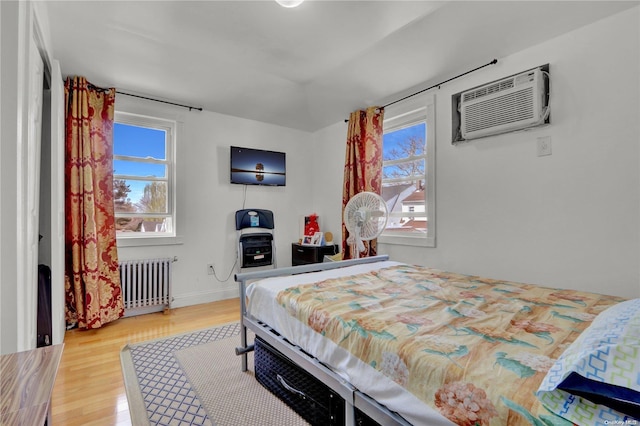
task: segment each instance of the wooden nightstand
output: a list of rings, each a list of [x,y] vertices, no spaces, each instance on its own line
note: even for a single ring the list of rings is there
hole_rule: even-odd
[[[316,246],[304,245],[297,243],[292,243],[292,266],[295,266],[322,262],[325,255],[331,256],[339,252],[339,248],[337,244],[321,246]]]

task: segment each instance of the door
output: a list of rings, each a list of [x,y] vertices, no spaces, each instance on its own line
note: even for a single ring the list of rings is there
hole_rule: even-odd
[[[51,227],[51,252],[50,256],[51,262],[52,308],[53,344],[63,343],[66,328],[65,315],[64,267],[65,231],[64,167],[64,87],[59,63],[57,60],[52,62],[50,90],[51,96],[50,121],[51,153],[50,157],[51,207],[50,213]]]

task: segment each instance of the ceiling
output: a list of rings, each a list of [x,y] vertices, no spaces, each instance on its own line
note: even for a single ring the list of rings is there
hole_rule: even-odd
[[[343,120],[355,109],[383,104],[476,67],[639,4],[635,1],[398,1],[365,1],[307,0],[298,8],[286,9],[271,0],[249,1],[65,1],[45,0],[44,7],[48,13],[53,56],[60,61],[63,75],[82,75],[96,85],[198,107],[206,110],[312,132]]]

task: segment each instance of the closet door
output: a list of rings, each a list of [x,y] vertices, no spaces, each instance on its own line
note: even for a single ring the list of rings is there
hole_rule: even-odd
[[[66,326],[65,321],[64,263],[65,225],[64,217],[65,213],[64,186],[64,87],[59,62],[53,60],[51,72],[51,106],[50,110],[51,118],[51,208],[51,243],[52,299],[52,312],[53,344],[63,343]]]
[[[23,284],[19,287],[18,301],[24,302],[18,307],[24,311],[18,314],[18,318],[22,319],[18,325],[18,339],[25,339],[17,345],[24,350],[36,348],[38,268],[40,173],[40,160],[42,117],[43,91],[44,65],[35,41],[31,36],[30,40],[27,73],[28,78],[27,109],[27,137],[22,139],[19,152],[21,158],[18,162],[19,194],[18,231],[22,236],[17,240],[22,243],[23,247],[18,247],[18,281]]]

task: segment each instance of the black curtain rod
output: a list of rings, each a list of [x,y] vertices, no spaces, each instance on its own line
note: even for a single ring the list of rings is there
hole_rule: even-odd
[[[119,94],[138,98],[152,101],[162,103],[168,104],[181,107],[188,108],[190,111],[195,109],[196,110],[201,111],[204,109],[201,107],[197,107],[181,104],[176,103],[158,99],[148,97],[129,93],[124,92],[117,90],[116,89],[116,93]]]
[[[384,109],[387,107],[422,93],[437,87],[439,88],[441,85],[471,73],[488,66],[496,64],[498,61],[497,59],[493,59],[492,61],[488,63],[470,70],[458,75],[443,81],[439,83],[411,94],[382,106],[380,109]],[[345,119],[345,123],[349,121],[348,119]]]
[[[190,111],[194,109],[200,111],[204,108],[186,105],[158,99],[148,97],[129,93],[123,92],[116,89],[116,93],[124,95],[138,98],[152,101],[162,103],[168,104],[181,107],[188,108]],[[95,85],[91,83],[88,83],[89,87],[97,90],[105,92],[111,90],[108,88],[103,88]]]

